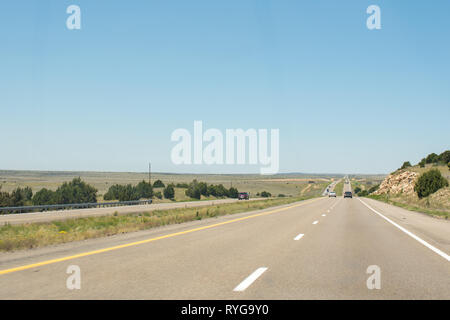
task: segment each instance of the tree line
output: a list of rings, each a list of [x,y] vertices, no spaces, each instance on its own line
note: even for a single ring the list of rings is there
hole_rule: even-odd
[[[438,155],[436,153],[432,153],[430,154],[419,162],[419,166],[421,167],[425,167],[425,164],[441,164],[448,165],[450,169],[450,150],[447,150]]]
[[[157,180],[151,185],[144,181],[140,182],[137,186],[132,186],[131,184],[125,185],[121,185],[117,184],[110,187],[108,191],[104,196],[104,200],[116,200],[123,201],[138,200],[142,198],[150,198],[155,197],[159,199],[165,198],[166,199],[175,199],[175,188],[184,188],[186,189],[185,193],[188,197],[199,200],[202,196],[209,197],[207,196],[222,197],[237,198],[239,193],[237,189],[232,186],[228,189],[221,184],[216,185],[198,181],[195,179],[190,183],[164,184],[161,180]],[[154,191],[155,188],[163,188],[162,192],[160,191]]]
[[[116,184],[111,186],[107,192],[104,196],[104,200],[110,200],[129,201],[138,200],[142,198],[151,199],[153,196],[153,188],[151,184],[144,181],[139,182],[136,186],[130,185],[132,184],[122,185]]]
[[[11,193],[5,192],[0,192],[0,207],[11,207],[31,205],[43,205],[62,204],[85,203],[93,203],[97,202],[97,189],[82,181],[81,178],[75,178],[70,182],[66,182],[64,183],[54,191],[44,188],[34,194],[33,193],[30,187],[20,188],[15,189]]]
[[[446,165],[450,168],[450,150],[446,150],[440,154],[432,153],[425,157],[421,159],[418,165],[423,168],[427,164],[439,164]],[[405,161],[401,167],[400,166],[399,170],[402,170],[412,166],[410,162],[409,161]]]
[[[212,184],[208,184],[205,182],[200,182],[195,179],[188,185],[188,187],[185,192],[186,196],[195,199],[200,199],[202,195],[206,197],[211,196],[217,197],[221,197],[238,198],[239,191],[235,187],[231,187],[228,189],[221,184],[216,185]]]
[[[175,188],[186,188],[185,194],[189,197],[198,200],[203,196],[207,197],[210,196],[221,198],[238,198],[239,191],[233,187],[227,188],[222,184],[208,184],[205,182],[200,182],[195,179],[190,183],[180,183],[176,184],[172,183],[165,185],[161,180],[157,180],[152,184],[143,180],[136,185],[128,184],[124,185],[116,184],[110,186],[103,199],[107,201],[113,200],[124,201],[130,201],[144,199],[158,198],[175,199]],[[44,205],[63,204],[86,203],[93,203],[97,202],[97,189],[83,181],[78,177],[69,182],[65,182],[54,191],[46,188],[41,189],[33,195],[32,189],[29,187],[15,189],[10,193],[1,191],[0,185],[0,207],[13,207],[31,205]],[[163,188],[162,192],[153,190],[156,188]]]

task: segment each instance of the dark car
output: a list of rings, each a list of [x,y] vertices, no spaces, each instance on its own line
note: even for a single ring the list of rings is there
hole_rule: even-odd
[[[249,200],[249,193],[247,192],[240,192],[238,196],[238,199],[241,200]]]
[[[352,192],[348,191],[344,192],[344,198],[352,198]]]

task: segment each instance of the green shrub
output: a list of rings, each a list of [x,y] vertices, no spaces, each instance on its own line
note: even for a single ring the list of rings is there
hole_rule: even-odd
[[[380,184],[378,184],[374,186],[369,189],[368,192],[370,194],[374,192],[379,189]]]
[[[447,150],[443,152],[438,156],[438,160],[443,163],[445,164],[446,163],[450,163],[450,150]]]
[[[162,199],[163,196],[161,192],[159,191],[155,193],[154,196],[159,199]]]
[[[419,165],[421,168],[425,167],[426,161],[424,157],[419,163]]]
[[[136,187],[132,186],[131,184],[125,185],[120,185],[116,184],[116,185],[111,186],[108,191],[104,196],[104,200],[114,200],[125,201],[138,200],[140,199],[140,195]]]
[[[127,184],[127,185],[123,187],[119,196],[118,200],[121,201],[129,201],[138,200],[141,198],[140,197],[137,191],[136,187],[132,186],[131,184]]]
[[[96,193],[97,195],[97,189],[84,182],[79,178],[75,178],[70,182],[64,182],[55,192],[44,188],[39,191],[31,198],[31,193],[31,189],[26,191],[26,187],[20,197],[30,198],[32,199],[32,203],[35,205],[66,204],[79,203],[93,203],[97,202]],[[18,197],[17,192],[14,196]],[[16,204],[20,206],[24,204]]]
[[[362,196],[361,197],[369,195],[369,192],[366,190],[362,190],[358,195],[358,196]]]
[[[165,189],[164,187],[163,193],[165,198],[168,199],[173,199],[175,195],[174,187],[173,184],[169,184]]]
[[[195,178],[189,185],[187,190],[185,192],[186,196],[190,197],[191,198],[200,200],[202,192],[202,191],[197,180]],[[208,185],[207,188],[206,193],[208,193]]]
[[[127,201],[138,200],[142,198],[150,199],[153,195],[153,190],[151,184],[143,180],[143,181],[139,182],[137,186],[133,186],[130,184],[126,185],[122,185],[116,184],[111,186],[108,191],[104,196],[104,200],[112,200]]]
[[[270,192],[264,191],[260,193],[261,197],[271,197],[272,196]]]
[[[47,205],[56,204],[56,193],[53,191],[44,188],[37,192],[36,192],[34,196],[32,201],[34,205]]]
[[[409,167],[411,167],[411,163],[408,161],[406,161],[406,163],[405,161],[400,169],[405,169]]]
[[[12,193],[4,192],[0,192],[0,207],[19,206],[23,206],[31,204],[32,197],[33,195],[32,191],[30,187],[20,188],[20,187],[10,192]],[[1,187],[0,185],[0,189],[1,191]]]
[[[200,199],[202,195],[205,196],[223,197],[236,198],[238,197],[238,191],[236,188],[230,187],[230,189],[224,188],[223,184],[213,185],[209,185],[204,182],[198,182],[195,178],[188,186],[185,192],[186,196],[195,199]]]
[[[190,186],[186,183],[177,183],[176,186],[178,188],[187,188]]]
[[[426,197],[444,187],[448,187],[448,181],[441,175],[440,171],[436,169],[432,169],[422,174],[417,181],[414,189],[417,193],[418,197],[421,198]]]
[[[67,182],[63,183],[56,191],[56,203],[59,204],[85,203],[93,203],[97,202],[96,195],[97,191],[98,190],[83,181],[79,178],[74,178],[71,182],[67,183]]]
[[[139,199],[142,198],[150,199],[153,195],[153,189],[150,183],[144,180],[140,182],[139,182],[137,186],[136,187],[136,191],[139,197]]]
[[[238,198],[239,192],[236,188],[232,187],[230,187],[230,189],[228,191],[228,197],[231,198]]]
[[[425,160],[427,164],[432,163],[434,163],[438,161],[439,157],[436,153],[432,153],[428,155]]]
[[[153,185],[153,188],[163,188],[165,187],[164,183],[160,180],[156,180]]]

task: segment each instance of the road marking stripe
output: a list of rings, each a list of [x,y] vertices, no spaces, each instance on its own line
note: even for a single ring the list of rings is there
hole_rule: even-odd
[[[317,201],[323,198],[317,198],[310,200],[305,200],[299,203],[286,207],[276,209],[260,213],[223,222],[205,226],[178,232],[157,237],[125,244],[97,250],[82,253],[64,257],[43,261],[36,263],[12,268],[3,270],[0,270],[0,275],[2,275],[10,273],[29,269],[46,265],[65,261],[83,257],[102,253],[124,248],[138,245],[148,243],[159,240],[173,237],[194,232],[208,229],[228,224],[253,218],[265,215],[267,215],[283,211],[297,207]]]
[[[311,224],[315,224],[314,225],[318,223],[318,221],[315,221]]]
[[[294,239],[295,240],[300,240],[304,235],[305,234],[301,234],[297,235]]]
[[[336,202],[329,208],[331,209],[327,211],[330,212],[330,210],[332,210],[341,200],[341,199],[340,197],[337,201],[338,202]]]
[[[450,262],[450,256],[445,253],[417,236],[388,218],[370,206],[360,199],[358,197],[358,200],[362,203],[368,208],[390,223],[395,226],[402,231],[419,242],[445,259]]]
[[[236,287],[233,291],[241,292],[248,288],[253,282],[265,272],[268,268],[266,267],[261,267],[256,270],[249,276]]]

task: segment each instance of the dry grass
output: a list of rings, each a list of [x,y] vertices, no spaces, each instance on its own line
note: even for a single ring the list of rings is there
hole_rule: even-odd
[[[335,191],[337,196],[342,196],[343,194],[344,180],[341,180],[340,182],[335,185],[334,190]]]
[[[386,194],[380,195],[370,195],[366,197],[385,202],[408,210],[413,211],[424,213],[434,217],[448,219],[450,215],[450,210],[443,209],[442,207],[436,206],[432,206],[426,203],[427,199],[420,200],[423,202],[418,202],[414,203],[413,201],[407,200],[403,197],[395,196],[390,196]]]

